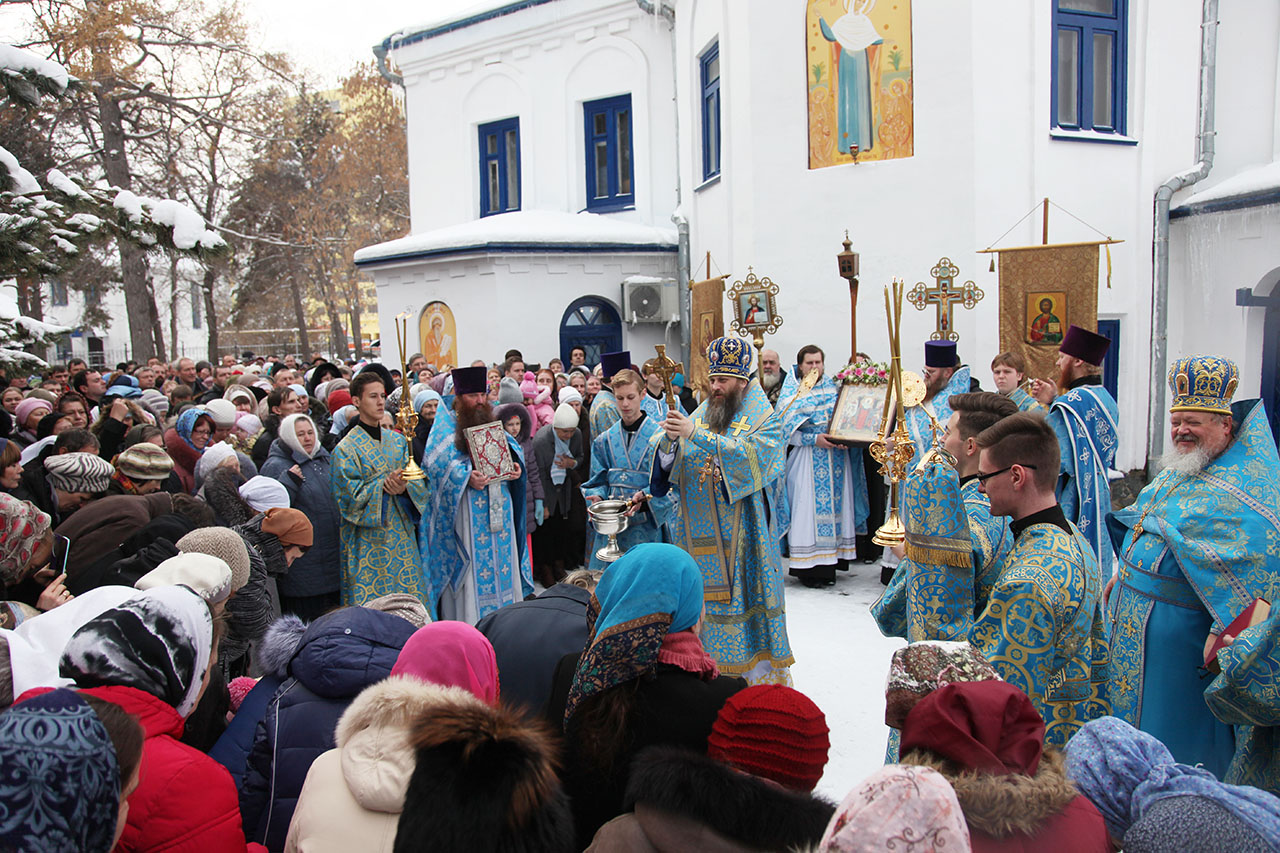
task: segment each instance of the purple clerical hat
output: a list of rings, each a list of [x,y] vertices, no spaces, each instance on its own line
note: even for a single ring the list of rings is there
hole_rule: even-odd
[[[621,352],[603,353],[601,356],[601,367],[603,378],[606,382],[611,379],[613,375],[622,370],[631,368],[631,359],[629,351],[619,351]]]
[[[450,374],[453,380],[453,393],[458,396],[467,394],[487,392],[487,369],[482,366],[453,368]]]
[[[951,341],[930,340],[925,343],[925,366],[933,368],[953,368],[959,366],[959,361],[956,342]]]
[[[1100,366],[1110,346],[1110,339],[1072,324],[1068,327],[1060,346],[1060,352],[1067,355],[1081,360],[1094,366]]]

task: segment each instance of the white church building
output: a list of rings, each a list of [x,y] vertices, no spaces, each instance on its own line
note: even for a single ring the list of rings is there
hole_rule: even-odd
[[[382,341],[395,341],[393,318],[408,311],[428,357],[459,363],[497,360],[511,346],[538,363],[583,344],[591,354],[627,347],[638,364],[664,341],[673,353],[690,340],[686,281],[726,272],[728,285],[752,272],[777,282],[781,327],[765,341],[789,363],[800,346],[816,342],[833,370],[849,355],[849,296],[835,259],[847,230],[861,263],[857,346],[879,360],[887,357],[882,287],[895,277],[931,285],[930,270],[945,256],[986,295],[972,308],[953,312],[961,357],[990,389],[989,362],[999,351],[1000,283],[983,248],[1035,245],[1045,237],[1039,212],[1000,235],[1048,196],[1052,203],[1048,240],[1055,243],[1115,238],[1098,272],[1097,327],[1114,341],[1103,371],[1121,406],[1120,469],[1138,468],[1162,448],[1168,402],[1155,393],[1168,362],[1183,354],[1212,353],[1234,358],[1242,368],[1238,398],[1262,396],[1280,418],[1280,5],[1271,0],[1068,0],[492,0],[456,17],[403,28],[374,49],[386,75],[403,86],[408,132],[411,234],[357,252],[356,263],[376,279]],[[918,370],[936,313],[908,308],[903,327],[905,366]]]

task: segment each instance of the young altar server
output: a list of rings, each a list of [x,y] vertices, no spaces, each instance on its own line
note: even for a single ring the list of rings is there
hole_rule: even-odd
[[[622,370],[630,368],[630,355],[629,350],[602,354],[600,364],[602,388],[592,400],[590,412],[590,431],[592,436],[600,436],[620,418],[614,395],[610,389],[612,377]]]
[[[619,546],[625,550],[642,542],[664,542],[664,529],[676,499],[674,491],[656,499],[648,493],[657,437],[662,431],[661,422],[647,415],[643,406],[645,381],[631,369],[624,369],[614,374],[611,385],[620,419],[592,441],[591,476],[582,486],[583,493],[591,504],[607,499],[633,500],[636,504],[626,530],[618,536]],[[608,566],[595,553],[607,543],[607,536],[596,533],[589,568],[601,570]]]

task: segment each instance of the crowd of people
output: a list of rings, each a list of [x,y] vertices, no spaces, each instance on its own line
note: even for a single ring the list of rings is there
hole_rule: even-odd
[[[802,347],[793,365],[734,336],[708,345],[708,379],[698,388],[660,362],[578,348],[538,365],[512,349],[500,361],[438,366],[411,355],[406,376],[379,363],[283,356],[121,364],[106,374],[81,361],[8,380],[0,412],[0,849],[116,851],[589,850],[1055,851],[1280,850],[1279,623],[1264,607],[1278,578],[1280,459],[1260,404],[1232,402],[1239,374],[1222,358],[1186,357],[1171,370],[1174,449],[1135,505],[1112,512],[1107,478],[1116,450],[1116,405],[1098,379],[1107,339],[1073,326],[1062,337],[1056,382],[1032,378],[1014,352],[992,362],[995,392],[984,392],[950,341],[925,345],[925,402],[906,413],[915,460],[899,491],[904,543],[881,550],[867,535],[886,515],[885,481],[866,446],[831,435],[843,383],[881,371],[863,356],[832,372],[818,346]],[[885,766],[836,802],[815,792],[832,750],[857,733],[830,731],[823,709],[792,685],[784,573],[821,590],[854,561],[881,562],[886,591],[869,613],[884,634],[906,640],[889,665],[883,703],[890,732]],[[616,561],[589,522],[590,507],[610,499],[626,508]],[[496,421],[502,474],[480,455]]]

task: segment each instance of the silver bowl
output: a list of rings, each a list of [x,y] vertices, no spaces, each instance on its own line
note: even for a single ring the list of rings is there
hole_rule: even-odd
[[[613,562],[620,558],[624,553],[617,543],[617,536],[628,528],[629,518],[625,514],[631,505],[629,501],[612,499],[600,501],[590,505],[587,509],[590,523],[597,532],[608,537],[608,544],[596,552],[596,557],[605,562]]]

